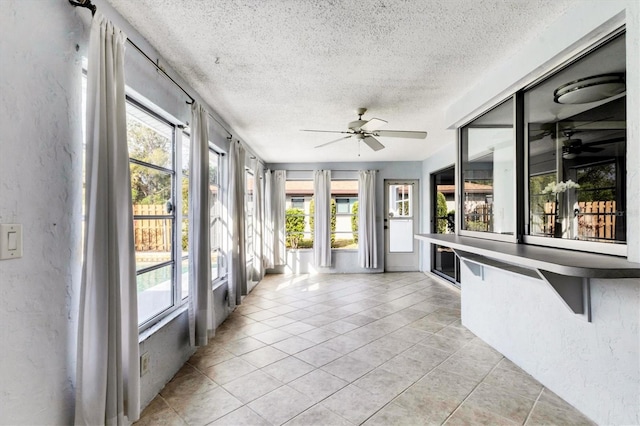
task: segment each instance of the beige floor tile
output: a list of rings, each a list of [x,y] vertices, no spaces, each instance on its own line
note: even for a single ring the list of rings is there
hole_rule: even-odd
[[[396,374],[378,367],[352,383],[354,385],[373,394],[381,396],[389,400],[394,398],[415,382],[410,378]]]
[[[433,334],[425,331],[420,330],[406,326],[390,333],[389,336],[398,339],[403,340],[414,343],[418,343],[434,335]]]
[[[500,416],[484,410],[470,406],[466,404],[462,404],[451,416],[445,423],[446,426],[473,426],[477,425],[498,426],[515,426],[517,423]]]
[[[279,327],[279,330],[289,333],[293,335],[299,335],[316,329],[316,327],[304,323],[302,322],[296,321],[285,326]]]
[[[439,363],[441,362],[427,357],[415,359],[402,354],[401,354],[382,364],[379,368],[403,377],[416,381],[435,368]]]
[[[446,327],[446,326],[438,322],[435,322],[426,317],[409,324],[408,323],[408,327],[414,328],[419,330],[428,332],[432,333],[436,333]]]
[[[268,346],[261,348],[243,355],[240,358],[259,368],[262,368],[277,361],[287,357],[287,354],[271,346]]]
[[[315,326],[312,330],[299,334],[299,336],[306,339],[316,343],[320,343],[335,337],[339,336],[339,334],[332,331],[321,328],[315,328]]]
[[[262,323],[271,327],[275,328],[279,328],[293,323],[297,321],[283,315],[280,315],[275,317],[262,321]]]
[[[213,380],[201,372],[194,369],[188,373],[178,374],[161,390],[160,394],[166,399],[186,394],[194,394],[206,392],[215,388],[218,386]]]
[[[421,426],[428,424],[426,418],[401,406],[391,402],[385,406],[371,417],[363,424],[366,426]]]
[[[217,419],[242,406],[244,404],[220,387],[214,389],[203,393],[191,395],[187,394],[181,397],[177,397],[168,402],[169,404],[187,424],[196,426],[205,425]]]
[[[228,414],[209,424],[209,426],[271,426],[271,424],[247,407],[244,406]]]
[[[476,336],[467,329],[461,329],[457,327],[448,326],[443,328],[436,332],[436,334],[442,336],[461,341],[468,342],[472,341]]]
[[[396,351],[392,348],[383,347],[374,343],[370,343],[350,353],[349,356],[363,362],[377,367],[378,366],[388,361],[397,355]]]
[[[248,406],[263,418],[275,425],[281,425],[296,416],[314,404],[311,399],[287,385],[285,385],[273,391],[250,403]]]
[[[328,348],[337,352],[341,354],[346,354],[366,344],[357,340],[356,340],[344,335],[341,335],[324,342],[319,346],[323,347]]]
[[[266,394],[274,390],[283,385],[283,383],[269,375],[259,370],[253,372],[243,376],[224,385],[223,386],[226,390],[245,404]]]
[[[325,407],[354,424],[359,424],[363,422],[385,405],[388,401],[386,398],[372,394],[354,385],[350,385],[342,389],[320,403]]]
[[[498,387],[489,385],[482,383],[476,388],[466,400],[464,404],[481,409],[488,412],[499,415],[520,424],[523,424],[532,408],[535,400],[523,397],[522,396],[507,392]]]
[[[291,355],[302,351],[316,345],[317,344],[306,339],[302,338],[298,336],[293,336],[273,344],[272,347]]]
[[[359,326],[349,322],[341,320],[337,320],[322,327],[324,329],[329,330],[336,333],[343,334],[353,330],[359,327]]]
[[[526,423],[527,426],[545,425],[568,426],[591,426],[596,424],[567,403],[563,408],[558,404],[538,401],[535,405]]]
[[[541,392],[543,387],[540,383],[527,374],[523,374],[510,370],[500,368],[496,368],[483,380],[486,384],[500,387],[504,390],[532,399],[537,399]]]
[[[253,337],[265,343],[270,345],[279,341],[283,340],[292,336],[291,334],[286,332],[279,329],[273,329],[268,331],[254,335]]]
[[[234,358],[207,368],[202,372],[205,374],[218,384],[224,384],[236,379],[251,372],[256,370],[257,368],[251,364],[239,358]]]
[[[349,383],[320,369],[317,369],[289,383],[289,386],[297,390],[311,399],[315,403],[319,402],[339,390],[348,385]]]
[[[252,337],[248,337],[241,339],[232,341],[225,344],[224,348],[231,353],[237,356],[247,353],[265,346],[266,344]]]
[[[431,334],[422,340],[420,343],[446,352],[450,354],[454,353],[460,349],[465,346],[466,342],[458,340],[435,334]]]
[[[346,355],[335,360],[323,366],[322,369],[348,382],[352,382],[361,377],[370,371],[375,368],[375,366]]]
[[[242,332],[248,336],[252,336],[269,331],[274,329],[273,328],[259,322],[254,323],[246,325],[239,328],[238,331]]]
[[[339,353],[330,349],[317,346],[311,348],[295,354],[295,356],[303,361],[316,367],[320,367],[342,356],[343,355]]]
[[[313,425],[324,426],[352,426],[353,424],[324,407],[320,405],[315,405],[286,423],[285,426],[309,426]]]
[[[144,410],[141,414],[140,420],[133,424],[137,426],[185,426],[187,425],[177,413],[158,395]]]
[[[287,383],[301,376],[302,376],[315,369],[315,367],[292,356],[282,359],[263,368],[262,371],[270,375],[283,383]]]
[[[228,360],[234,358],[233,354],[219,347],[213,348],[213,346],[207,346],[198,350],[188,361],[189,364],[201,370]]]

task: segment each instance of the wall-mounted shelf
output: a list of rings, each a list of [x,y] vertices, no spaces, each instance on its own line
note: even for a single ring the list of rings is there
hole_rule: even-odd
[[[591,321],[590,278],[640,278],[640,263],[630,262],[623,258],[599,254],[578,252],[569,250],[512,243],[446,234],[416,234],[414,238],[452,248],[473,274],[484,280],[484,267],[495,268],[542,280],[552,288],[567,307],[576,314],[583,315],[587,321]]]

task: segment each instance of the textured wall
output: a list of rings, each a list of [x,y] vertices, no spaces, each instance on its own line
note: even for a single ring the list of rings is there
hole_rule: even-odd
[[[462,266],[462,322],[472,331],[545,385],[599,424],[640,424],[640,387],[640,313],[640,284],[637,279],[593,280],[591,285],[593,322],[588,322],[568,310],[549,286],[542,281],[485,267],[484,282],[473,275],[466,266]]]
[[[79,285],[81,250],[81,167],[82,162],[81,121],[81,56],[76,50],[77,39],[85,36],[83,26],[72,7],[62,7],[59,1],[28,2],[3,0],[0,18],[0,217],[0,223],[22,223],[24,256],[20,259],[0,261],[0,342],[0,424],[71,424],[73,408],[73,378],[75,374],[76,300]]]

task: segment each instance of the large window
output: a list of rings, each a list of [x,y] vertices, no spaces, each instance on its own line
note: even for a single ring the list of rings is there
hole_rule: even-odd
[[[188,251],[189,245],[188,235],[189,229],[188,213],[189,201],[189,179],[190,137],[189,132],[182,132],[181,149],[181,155],[180,159],[182,172],[181,177],[181,232],[180,248],[181,248],[181,296],[184,300],[189,294],[189,255]]]
[[[254,240],[255,224],[254,181],[254,174],[252,170],[246,168],[245,173],[245,183],[246,187],[245,194],[245,237],[246,259],[246,263],[247,271],[250,271],[254,260]],[[252,276],[249,272],[248,277]]]
[[[313,247],[313,216],[314,212],[313,191],[313,180],[301,180],[287,179],[285,186],[285,193],[286,197],[285,208],[285,219],[286,247],[290,249],[309,248]]]
[[[331,245],[332,249],[357,249],[358,245],[358,180],[339,180],[333,179],[331,183]]]
[[[626,98],[624,93],[625,53],[625,34],[617,37],[524,92],[524,108],[528,155],[528,196],[527,241],[571,248],[601,251],[614,254],[616,249],[612,243],[626,243],[626,184]],[[564,87],[572,88],[566,98],[558,97]],[[579,99],[586,94],[594,94],[593,98]],[[615,83],[598,85],[604,79]],[[597,246],[593,242],[610,244]]]
[[[461,129],[462,196],[461,201],[463,210],[461,228],[465,231],[483,232],[510,236],[514,235],[516,225],[515,182],[515,156],[514,99],[510,99],[483,115]]]
[[[211,267],[211,278],[213,282],[222,278],[226,275],[224,267],[223,257],[223,229],[222,206],[221,175],[221,155],[212,149],[209,152],[209,199],[210,207],[209,211],[210,229]]]
[[[176,272],[176,211],[176,198],[174,194],[176,185],[175,150],[176,130],[174,126],[132,102],[127,102],[127,136],[130,160],[131,186],[134,220],[134,236],[138,297],[138,321],[141,326],[175,305],[181,294],[182,273]]]

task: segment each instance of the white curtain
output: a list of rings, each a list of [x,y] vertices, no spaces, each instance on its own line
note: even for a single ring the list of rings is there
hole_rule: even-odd
[[[331,213],[330,209],[331,201],[331,170],[316,170],[314,174],[314,196],[315,200],[314,227],[314,253],[315,265],[321,267],[331,267]]]
[[[273,210],[273,228],[274,238],[273,242],[274,248],[274,263],[276,266],[281,265],[286,265],[286,249],[285,218],[286,208],[286,170],[276,170],[273,174],[273,179],[272,183],[273,189],[272,196],[273,194],[272,204]]]
[[[267,169],[264,175],[264,221],[265,225],[264,232],[264,249],[263,268],[274,268],[274,237],[273,204],[272,181],[272,175],[271,171]]]
[[[230,286],[229,293],[229,303],[232,308],[241,303],[241,295],[246,292],[247,286],[246,259],[245,232],[245,189],[246,185],[245,180],[245,150],[240,141],[235,141],[230,144],[229,201],[231,244]]]
[[[127,36],[98,12],[93,19],[90,38],[87,80],[86,138],[87,142],[85,247],[79,313],[75,421],[76,425],[115,425],[128,424],[139,418],[140,399],[137,294],[134,249],[133,220],[127,141],[124,78],[124,44]]]
[[[263,186],[264,182],[263,177],[264,172],[262,164],[256,159],[253,170],[254,172],[254,189],[253,187],[254,198],[253,202],[254,206],[254,232],[253,236],[254,256],[253,258],[254,280],[259,282],[264,276],[263,256],[264,250],[263,242],[264,228],[264,205]]]
[[[189,226],[189,329],[191,346],[206,346],[214,330],[214,321],[211,284],[211,261],[209,235],[209,183],[208,114],[202,106],[195,101],[192,106],[189,177],[189,208],[188,212]]]
[[[363,170],[359,172],[359,193],[358,198],[359,202],[358,215],[358,252],[359,266],[365,268],[377,268],[376,210],[376,170]]]

